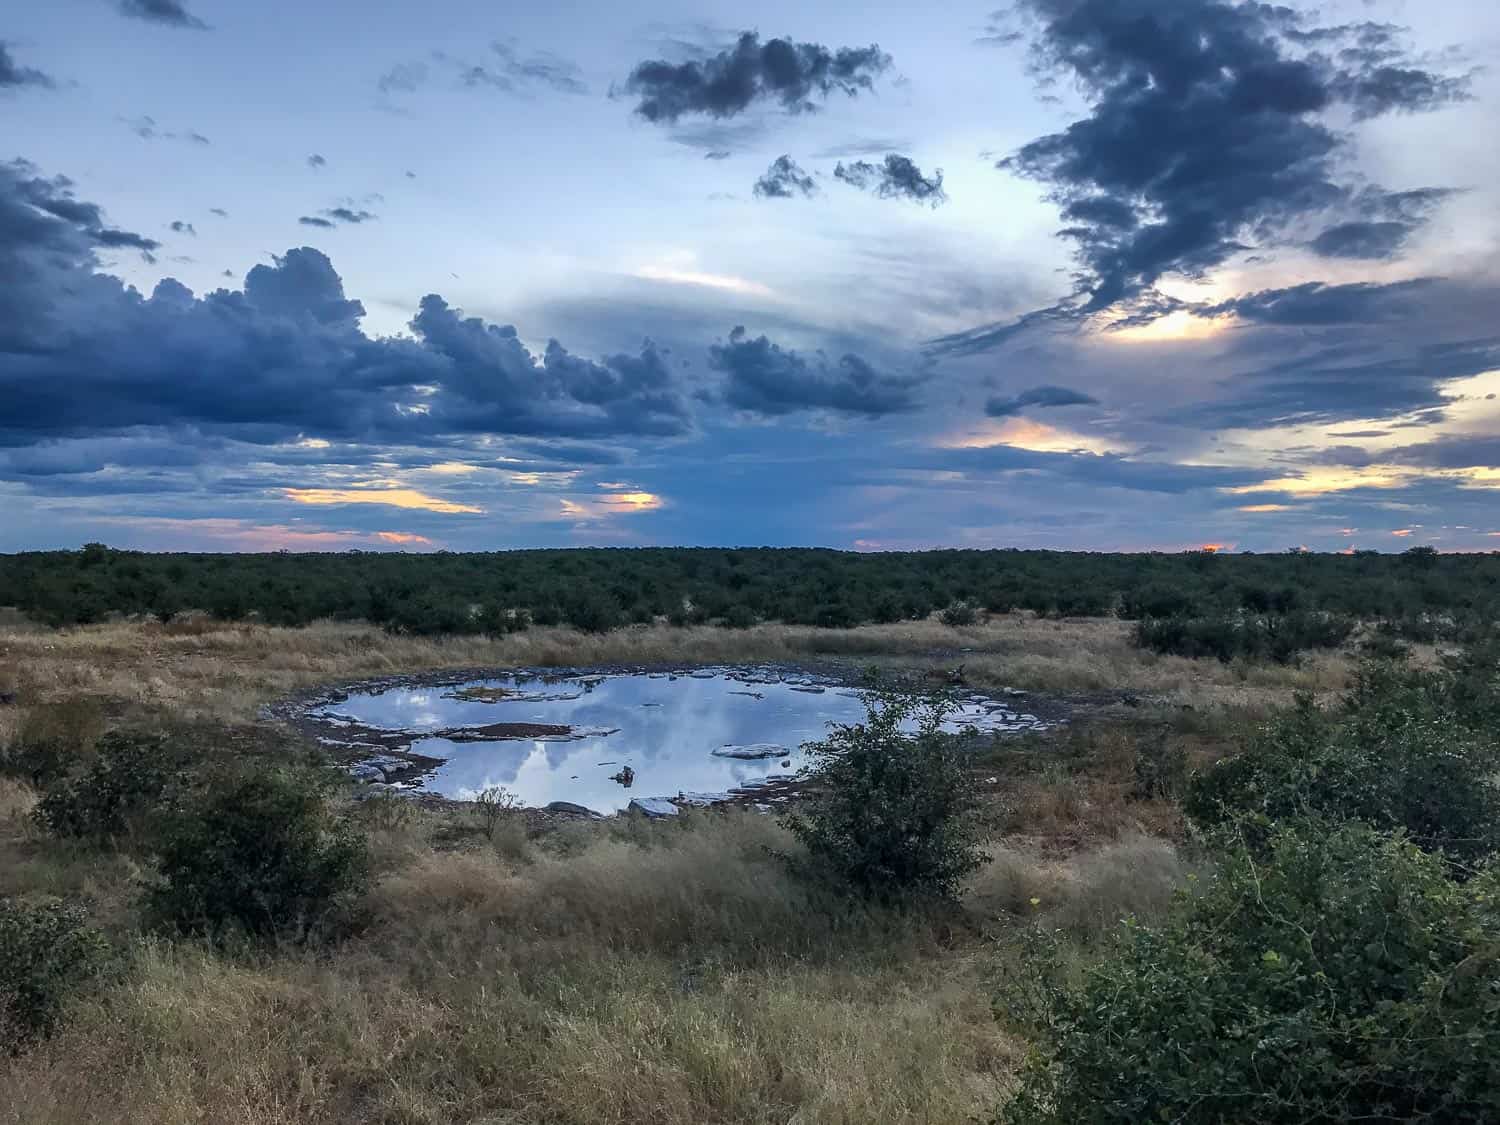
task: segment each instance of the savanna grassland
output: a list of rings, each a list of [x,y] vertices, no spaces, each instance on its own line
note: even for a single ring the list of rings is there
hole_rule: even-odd
[[[1239,585],[1233,603],[1149,617],[1181,626],[1165,645],[1130,617],[987,611],[943,589],[939,612],[837,629],[792,621],[650,621],[601,629],[526,621],[524,628],[449,632],[324,619],[296,626],[182,611],[54,627],[16,611],[0,629],[0,838],[0,940],[31,976],[0,973],[11,1051],[0,1059],[0,1122],[940,1123],[974,1121],[1485,1120],[1500,1087],[1484,1051],[1500,1027],[1471,982],[1492,980],[1500,933],[1487,902],[1500,682],[1478,608],[1351,617],[1336,638],[1289,615],[1334,613],[1305,603],[1247,607]],[[426,669],[761,661],[876,667],[908,684],[937,684],[955,669],[981,691],[1013,687],[1054,702],[1070,721],[1051,731],[957,750],[935,739],[903,791],[876,792],[895,747],[871,736],[848,750],[870,799],[838,806],[814,784],[801,819],[705,809],[662,824],[624,816],[601,822],[384,797],[361,801],[293,732],[260,718],[261,705],[309,686]],[[1398,901],[1408,928],[1378,966],[1335,964],[1329,951]],[[949,887],[893,860],[921,833],[947,830],[943,870],[963,876]],[[882,829],[832,831],[882,801],[911,821],[872,858]],[[1210,1053],[1245,1031],[1265,1054],[1247,1064]],[[214,880],[288,909],[247,915]],[[252,872],[231,846],[284,863],[296,878]],[[1456,1090],[1447,1100],[1389,1093],[1410,1085]],[[1284,1087],[1260,1089],[1257,1075],[1295,1071]],[[839,876],[857,863],[871,877],[857,889]],[[1255,994],[1254,1017],[1226,998]],[[1409,1046],[1464,1042],[1468,1053]]]

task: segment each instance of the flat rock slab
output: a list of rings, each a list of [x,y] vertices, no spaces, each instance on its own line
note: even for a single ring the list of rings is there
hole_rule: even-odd
[[[637,811],[652,819],[657,819],[671,817],[679,815],[680,811],[677,805],[664,798],[637,798],[631,800],[626,811]]]
[[[791,753],[786,747],[773,744],[754,744],[750,745],[725,745],[715,749],[710,753],[714,756],[744,760],[760,760],[774,758],[785,758]]]

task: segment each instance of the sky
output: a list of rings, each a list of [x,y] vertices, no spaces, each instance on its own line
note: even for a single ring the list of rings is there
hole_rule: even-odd
[[[1500,6],[1464,0],[1348,0],[1280,5],[1213,0],[1021,0],[1013,6],[630,0],[528,6],[445,0],[414,6],[280,0],[52,0],[6,5],[0,25],[0,551],[108,545],[149,550],[487,550],[535,546],[804,545],[870,550],[948,547],[1113,550],[1500,550]]]

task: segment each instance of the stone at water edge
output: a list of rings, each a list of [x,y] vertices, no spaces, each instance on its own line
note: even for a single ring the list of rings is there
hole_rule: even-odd
[[[576,814],[580,814],[593,818],[600,818],[601,814],[589,808],[573,802],[559,800],[551,802],[544,807],[544,811]]]
[[[743,760],[756,760],[785,757],[788,752],[786,747],[774,744],[755,744],[746,746],[725,745],[711,751],[713,756]]]
[[[637,798],[631,800],[626,811],[637,811],[652,819],[656,819],[677,816],[680,812],[679,808],[670,801],[664,798]]]

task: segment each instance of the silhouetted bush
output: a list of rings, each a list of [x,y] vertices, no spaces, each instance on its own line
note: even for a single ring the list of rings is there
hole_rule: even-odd
[[[150,905],[161,922],[177,930],[212,933],[236,925],[251,934],[307,936],[339,918],[365,886],[369,859],[364,838],[333,817],[317,776],[286,772],[272,772],[225,779],[170,813],[160,833],[158,861],[159,880],[150,892]]]

